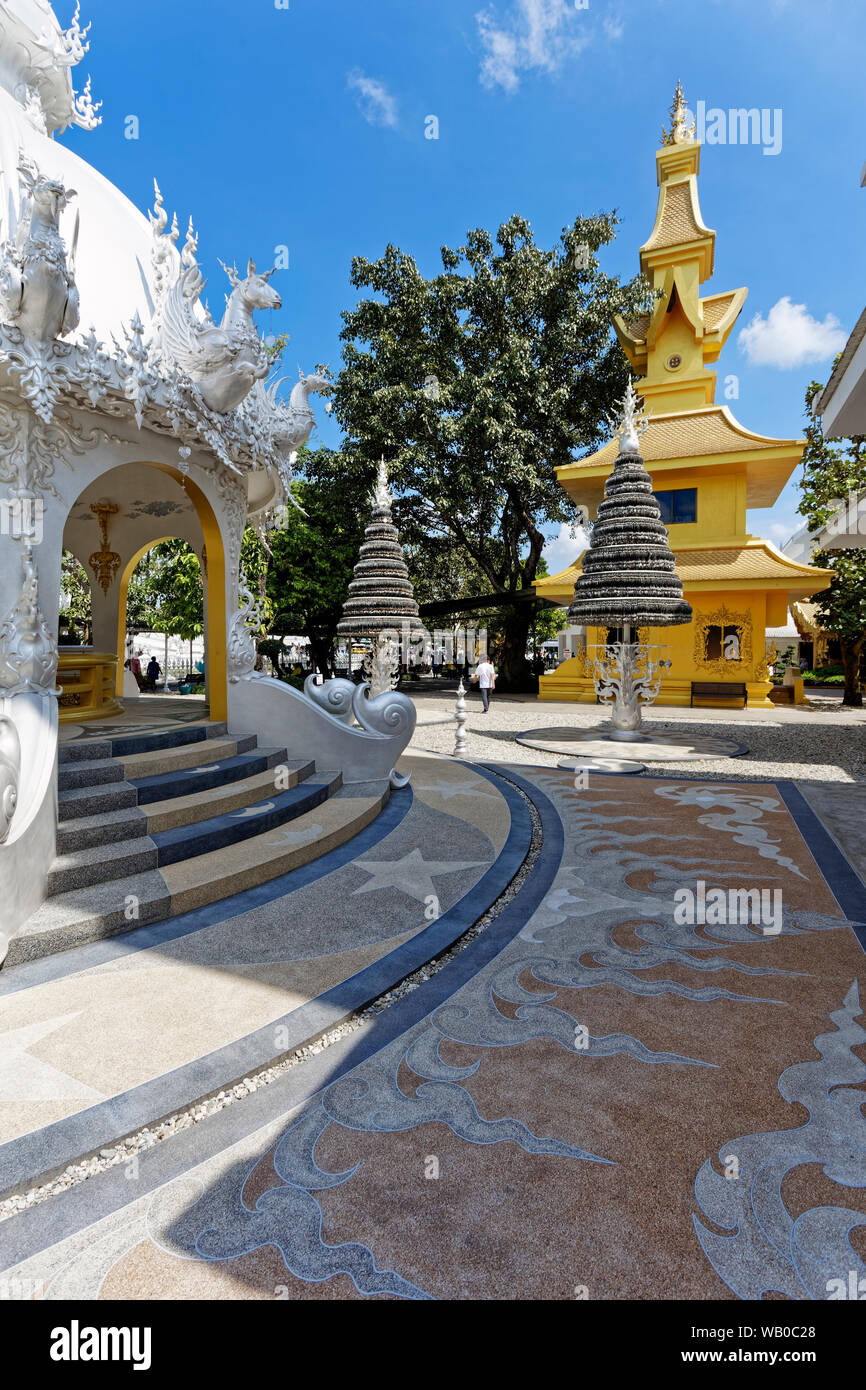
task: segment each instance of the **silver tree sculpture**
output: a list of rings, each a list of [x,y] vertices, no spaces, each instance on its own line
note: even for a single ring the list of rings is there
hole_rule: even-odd
[[[607,644],[604,656],[595,660],[593,674],[596,693],[601,703],[611,706],[611,737],[628,739],[639,735],[642,723],[641,707],[654,702],[659,692],[664,672],[672,666],[669,659],[653,659],[647,646],[626,640]]]
[[[606,486],[567,618],[574,623],[618,630],[620,636],[605,645],[605,655],[596,661],[594,675],[597,696],[612,709],[608,737],[638,741],[641,737],[641,708],[655,700],[670,662],[652,657],[648,646],[632,639],[640,627],[666,627],[691,622],[692,610],[683,599],[682,588],[650,478],[640,454],[640,438],[648,425],[631,381],[610,424],[619,438],[619,454]]]
[[[380,463],[375,489],[370,499],[372,511],[337,631],[346,638],[369,637],[373,639],[373,650],[365,662],[365,675],[369,677],[371,698],[396,687],[400,666],[400,634],[412,635],[422,633],[423,629],[397,530],[392,521],[392,498],[388,483],[386,466],[383,459]]]

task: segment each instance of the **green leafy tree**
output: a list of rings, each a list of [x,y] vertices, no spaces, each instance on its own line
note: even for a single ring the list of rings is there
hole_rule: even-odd
[[[369,498],[376,470],[356,461],[353,467],[342,453],[324,449],[300,451],[297,466],[298,474],[291,489],[302,510],[290,505],[286,509],[283,525],[267,538],[272,554],[267,564],[266,592],[273,611],[271,630],[279,634],[302,633],[310,642],[313,661],[327,677],[332,674],[336,632],[370,509]]]
[[[61,572],[61,606],[59,616],[59,626],[62,638],[66,643],[88,645],[91,639],[92,623],[92,601],[90,583],[86,571],[75,555],[65,548],[62,553]]]
[[[200,565],[196,554],[185,541],[173,539],[158,543],[143,557],[130,580],[128,596],[128,626],[133,630],[146,628],[191,642],[203,633],[203,585]]]
[[[576,508],[556,479],[556,468],[572,460],[577,450],[598,448],[605,415],[624,388],[629,373],[626,360],[610,331],[615,311],[631,316],[647,309],[652,293],[641,278],[624,285],[599,270],[597,252],[615,238],[616,214],[576,219],[551,251],[536,246],[529,223],[515,215],[492,236],[482,228],[469,232],[464,247],[441,249],[442,272],[425,280],[412,258],[391,244],[377,262],[357,257],[352,264],[352,285],[373,293],[343,315],[343,362],[334,397],[337,416],[347,436],[346,452],[371,471],[382,454],[401,499],[395,514],[404,541],[417,552],[447,557],[457,549],[473,564],[481,592],[512,595],[531,585],[538,574],[544,539],[542,524],[574,519]],[[502,609],[501,684],[520,686],[527,680],[525,651],[533,614],[532,604],[516,604]],[[439,558],[446,587],[449,574]]]
[[[827,522],[849,495],[866,488],[866,437],[860,436],[829,441],[824,438],[819,421],[812,415],[812,407],[823,386],[814,380],[806,390],[807,445],[803,455],[802,497],[797,511],[803,515],[810,530],[816,530]],[[860,707],[863,702],[860,688],[861,664],[866,643],[866,548],[817,552],[813,563],[835,572],[829,589],[815,596],[814,600],[822,626],[838,638],[845,681],[843,704]]]

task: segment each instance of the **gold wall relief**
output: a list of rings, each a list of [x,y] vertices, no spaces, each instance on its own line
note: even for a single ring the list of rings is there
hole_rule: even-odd
[[[702,613],[696,611],[694,615],[695,636],[694,661],[695,666],[719,676],[731,673],[740,674],[752,664],[752,619],[750,613],[730,612],[724,605],[715,611]]]

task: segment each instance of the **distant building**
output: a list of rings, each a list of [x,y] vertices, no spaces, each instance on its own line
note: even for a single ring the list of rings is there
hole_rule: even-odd
[[[678,89],[672,127],[656,157],[659,194],[655,225],[640,253],[641,268],[660,295],[652,312],[634,322],[614,321],[618,338],[639,381],[636,386],[652,416],[640,445],[669,534],[685,596],[695,615],[691,624],[652,631],[647,640],[667,645],[672,665],[663,682],[658,704],[690,704],[692,682],[727,682],[746,687],[749,706],[767,707],[770,687],[765,663],[765,629],[786,626],[789,604],[829,587],[829,574],[781,553],[772,543],[746,533],[746,508],[772,507],[801,457],[805,440],[764,437],[742,426],[726,405],[715,404],[716,373],[706,369],[715,364],[746,300],[746,288],[701,296],[700,287],[713,273],[715,233],[702,223],[697,186],[701,146],[684,122],[685,103]],[[576,503],[585,505],[593,517],[618,450],[615,439],[591,456],[558,469],[559,481]],[[540,699],[595,701],[593,679],[580,653],[540,681]],[[565,606],[581,569],[579,557],[569,569],[536,582],[538,595]],[[725,397],[737,399],[736,378],[725,378]],[[605,642],[607,633],[589,629],[589,647]],[[721,696],[711,702],[723,706],[731,701]]]

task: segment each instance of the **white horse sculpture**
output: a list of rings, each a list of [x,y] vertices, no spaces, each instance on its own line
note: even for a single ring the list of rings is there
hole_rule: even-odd
[[[253,321],[254,309],[281,308],[281,297],[268,283],[273,270],[260,275],[251,259],[243,281],[235,268],[224,267],[233,287],[221,324],[217,327],[209,317],[197,319],[192,307],[205,287],[198,265],[193,262],[183,270],[167,295],[162,321],[162,345],[174,360],[197,385],[205,405],[216,413],[225,414],[240,404],[256,382],[263,379],[269,371],[269,362]]]
[[[62,183],[43,177],[32,162],[22,160],[18,169],[23,192],[20,215],[14,246],[7,242],[0,263],[0,312],[4,321],[20,330],[24,336],[38,342],[48,342],[74,330],[79,322],[79,298],[74,277],[74,263],[78,234],[78,221],[76,217],[72,250],[68,264],[65,246],[59,231],[59,216],[75,195],[75,190],[66,190]]]
[[[292,389],[287,406],[277,400],[277,391],[285,378],[276,379],[267,389],[266,394],[277,419],[274,433],[281,451],[293,455],[307,442],[315,422],[315,417],[308,398],[315,393],[330,394],[333,388],[331,381],[320,373],[305,374],[299,367],[299,380]]]

